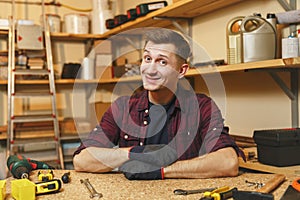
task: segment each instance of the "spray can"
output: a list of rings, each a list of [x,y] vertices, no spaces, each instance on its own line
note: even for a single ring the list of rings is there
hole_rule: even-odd
[[[267,16],[266,20],[271,24],[274,29],[275,32],[277,32],[277,19],[275,14],[273,13],[268,13]]]

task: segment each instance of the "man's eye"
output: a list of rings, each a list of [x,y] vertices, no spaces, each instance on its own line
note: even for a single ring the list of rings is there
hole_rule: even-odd
[[[163,66],[167,64],[167,62],[165,60],[161,60],[159,61],[160,65],[164,65]]]
[[[149,61],[151,61],[151,57],[150,56],[146,56],[145,55],[144,60],[148,62]]]

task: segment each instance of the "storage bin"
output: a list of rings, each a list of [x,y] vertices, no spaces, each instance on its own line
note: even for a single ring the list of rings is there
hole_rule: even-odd
[[[257,145],[258,161],[265,164],[282,167],[285,166],[300,165],[300,128],[291,128],[289,129],[284,129],[262,130],[258,130],[254,131],[254,135],[253,136],[254,140]]]

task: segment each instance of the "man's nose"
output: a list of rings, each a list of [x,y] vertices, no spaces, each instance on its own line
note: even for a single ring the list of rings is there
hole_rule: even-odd
[[[157,66],[155,62],[153,60],[150,64],[149,62],[148,69],[148,73],[156,73],[157,71]]]

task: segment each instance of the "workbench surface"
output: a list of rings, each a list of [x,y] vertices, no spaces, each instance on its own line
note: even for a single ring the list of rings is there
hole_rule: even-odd
[[[102,200],[107,200],[128,199],[132,200],[139,199],[160,199],[164,200],[169,199],[188,199],[199,200],[202,196],[202,194],[193,194],[185,196],[183,195],[174,195],[173,191],[176,189],[189,189],[187,190],[214,187],[220,187],[225,186],[236,187],[240,190],[254,191],[257,189],[253,186],[249,186],[245,181],[265,183],[274,177],[274,174],[252,173],[244,173],[236,177],[207,179],[172,179],[149,181],[129,181],[122,174],[118,173],[94,174],[96,173],[81,173],[70,170],[54,170],[54,178],[60,179],[63,174],[70,171],[70,182],[63,185],[61,191],[57,193],[38,196],[36,199],[54,200],[52,199],[81,200],[90,199],[87,188],[80,182],[80,179],[89,179],[96,191],[103,194]],[[273,192],[275,199],[279,199],[284,193],[286,189],[296,177],[292,176],[293,177],[286,177],[287,179]],[[10,194],[11,189],[10,186],[10,182],[14,178],[8,177],[6,184],[6,199],[13,199]],[[37,171],[33,171],[30,176],[30,180],[37,182]]]

